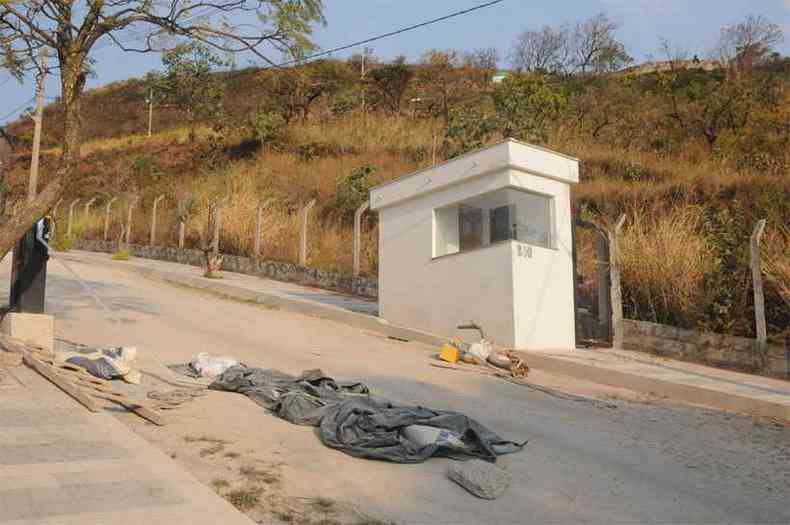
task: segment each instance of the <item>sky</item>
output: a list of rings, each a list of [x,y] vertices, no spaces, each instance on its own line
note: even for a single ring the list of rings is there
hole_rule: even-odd
[[[712,48],[723,26],[736,23],[750,13],[764,14],[785,32],[785,41],[777,48],[784,54],[790,54],[790,0],[550,0],[506,0],[492,7],[370,44],[378,58],[387,60],[402,54],[415,61],[426,49],[467,49],[496,47],[502,58],[501,67],[507,67],[507,55],[519,33],[525,30],[576,21],[604,12],[622,25],[617,34],[638,63],[656,54],[660,38],[665,38],[702,57]],[[313,41],[324,49],[329,49],[480,4],[484,0],[324,0],[327,25],[315,29]],[[96,76],[88,81],[88,89],[115,81],[137,76],[161,67],[160,57],[155,54],[144,55],[125,53],[109,44],[94,52]],[[35,93],[32,79],[20,85],[0,69],[0,117],[25,104]],[[53,77],[46,83],[47,96],[54,97],[59,94],[58,79]],[[238,66],[254,64],[249,57],[239,57]],[[341,59],[361,50],[353,49],[334,56]],[[0,119],[0,123],[18,118],[18,114]]]

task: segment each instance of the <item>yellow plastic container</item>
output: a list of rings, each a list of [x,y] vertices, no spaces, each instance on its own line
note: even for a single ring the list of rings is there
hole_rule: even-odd
[[[460,350],[456,347],[450,344],[444,344],[441,349],[439,356],[440,359],[449,363],[457,363],[460,358]]]

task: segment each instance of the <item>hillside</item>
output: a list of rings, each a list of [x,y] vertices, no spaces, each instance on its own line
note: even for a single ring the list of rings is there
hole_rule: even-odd
[[[265,217],[263,248],[265,258],[296,261],[298,206],[313,198],[318,199],[310,266],[350,273],[352,214],[371,186],[510,135],[576,156],[582,160],[582,181],[573,191],[574,204],[584,218],[608,225],[624,212],[628,218],[621,243],[626,316],[733,334],[752,335],[753,317],[748,261],[748,238],[757,219],[768,219],[764,248],[771,278],[766,286],[770,332],[775,338],[788,331],[790,315],[781,295],[790,288],[788,225],[790,221],[790,59],[775,57],[748,71],[669,70],[584,77],[511,73],[502,84],[489,84],[490,69],[438,60],[419,65],[378,64],[360,80],[355,62],[322,61],[279,72],[252,69],[217,74],[225,88],[220,110],[198,121],[197,142],[191,143],[184,113],[162,101],[155,106],[154,136],[146,138],[148,80],[136,78],[89,92],[84,103],[85,140],[82,185],[65,200],[100,195],[93,215],[77,228],[89,237],[101,237],[101,202],[117,194],[121,203],[134,194],[141,198],[133,230],[138,242],[147,239],[147,211],[156,195],[165,194],[161,241],[175,244],[178,203],[187,215],[187,243],[197,247],[205,237],[210,203],[221,195],[230,194],[230,203],[223,215],[223,252],[250,254],[256,204],[264,198],[273,201]],[[11,201],[24,195],[30,126],[22,121],[9,128],[19,141],[17,161],[8,182]],[[376,216],[367,217],[362,271],[376,274]],[[57,161],[58,131],[45,127],[44,177]],[[580,263],[588,277],[595,273],[591,240],[582,236]],[[59,109],[57,103],[47,108],[45,122],[57,122]],[[122,206],[116,206],[112,238],[120,231]]]

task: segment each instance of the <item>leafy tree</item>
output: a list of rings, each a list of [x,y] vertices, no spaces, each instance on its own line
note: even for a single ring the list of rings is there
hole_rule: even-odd
[[[6,254],[19,237],[71,187],[78,182],[82,130],[81,107],[86,80],[96,59],[94,54],[100,45],[112,44],[125,51],[145,53],[171,47],[186,40],[197,40],[225,53],[248,52],[271,64],[262,50],[269,45],[278,51],[293,53],[310,46],[309,38],[313,24],[323,21],[323,0],[157,0],[3,0],[0,4],[0,66],[21,80],[27,73],[42,74],[46,70],[42,57],[45,52],[56,60],[48,68],[59,72],[62,107],[62,136],[60,165],[36,199],[24,205],[0,230],[0,255]],[[248,18],[240,15],[245,13],[257,14],[260,29],[250,31]],[[219,12],[225,15],[215,22],[209,17]]]
[[[166,99],[170,104],[186,115],[190,142],[194,144],[196,137],[196,129],[199,124],[222,112],[224,93],[224,84],[221,79],[215,72],[218,68],[229,65],[229,62],[216,55],[206,46],[200,43],[194,42],[180,45],[164,53],[162,59],[166,71],[161,81],[160,88]]]
[[[334,199],[330,207],[336,213],[345,221],[352,222],[356,210],[368,197],[369,190],[373,185],[373,177],[377,171],[374,166],[365,165],[355,169],[351,174],[338,180]]]
[[[775,77],[767,75],[737,79],[730,78],[722,71],[711,73],[688,70],[663,72],[658,78],[657,89],[665,102],[666,114],[684,138],[702,138],[712,150],[723,132],[738,133],[748,125],[755,111],[761,107],[778,108],[778,85]]]
[[[449,124],[451,107],[461,100],[469,91],[470,78],[468,70],[462,69],[458,53],[453,50],[442,51],[436,50],[429,50],[422,57],[417,80],[431,107],[435,108],[442,117],[445,127]]]
[[[445,131],[444,143],[442,149],[445,158],[452,158],[485,146],[494,134],[497,128],[497,120],[495,116],[487,113],[477,104],[468,104],[451,110],[449,123]]]
[[[569,105],[570,113],[574,118],[573,124],[583,133],[588,134],[593,139],[598,139],[609,129],[615,130],[623,126],[631,118],[633,113],[632,108],[636,106],[643,101],[639,93],[633,86],[633,79],[629,76],[612,78],[598,77],[580,84],[578,90],[569,97]],[[627,135],[624,139],[629,140]]]
[[[262,90],[269,96],[268,105],[265,109],[270,112],[279,112],[288,123],[295,118],[307,119],[314,103],[322,96],[331,96],[344,90],[351,84],[353,76],[351,71],[345,63],[333,60],[320,60],[307,64],[293,67],[286,70],[266,71],[259,76],[259,83]]]
[[[545,75],[527,74],[511,74],[494,90],[493,97],[499,128],[504,136],[516,138],[527,141],[546,142],[550,131],[567,105],[567,97],[559,86],[555,85]]]
[[[284,119],[278,112],[267,112],[261,111],[249,117],[247,124],[252,140],[259,145],[263,145],[271,143],[277,140],[280,136],[286,124]]]
[[[413,76],[413,72],[406,63],[405,57],[398,57],[392,63],[377,68],[370,71],[366,78],[368,79],[374,96],[374,100],[381,107],[393,112],[399,113],[401,109],[401,105],[404,94]]]

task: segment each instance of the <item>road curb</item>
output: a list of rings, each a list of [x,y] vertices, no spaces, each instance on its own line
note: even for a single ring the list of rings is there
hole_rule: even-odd
[[[777,418],[790,421],[790,406],[762,399],[681,383],[663,380],[652,377],[574,361],[541,352],[531,351],[519,351],[527,357],[530,368],[609,386],[628,389],[654,395],[689,404],[705,406],[723,410]],[[187,276],[176,273],[130,265],[123,262],[85,259],[73,254],[61,254],[58,256],[68,261],[121,270],[147,278],[194,289],[202,290],[217,296],[261,305],[265,307],[316,317],[342,323],[352,327],[379,333],[386,336],[438,346],[447,339],[431,334],[389,324],[384,320],[368,315],[353,312],[334,306],[272,293],[255,291],[235,286],[198,276]]]
[[[547,372],[567,376],[608,386],[628,389],[695,405],[702,405],[732,412],[746,413],[766,417],[773,417],[790,421],[790,405],[773,402],[767,400],[695,386],[597,366],[577,363],[558,357],[543,354],[539,352],[521,351],[527,358],[530,367]]]
[[[272,293],[255,291],[227,284],[199,276],[186,276],[176,273],[133,266],[120,261],[106,261],[85,259],[73,254],[58,254],[59,258],[69,261],[121,270],[148,278],[204,291],[221,297],[253,303],[269,308],[317,317],[346,324],[355,328],[372,331],[391,337],[437,346],[441,345],[446,339],[436,335],[391,324],[380,318],[354,312],[338,307]]]

